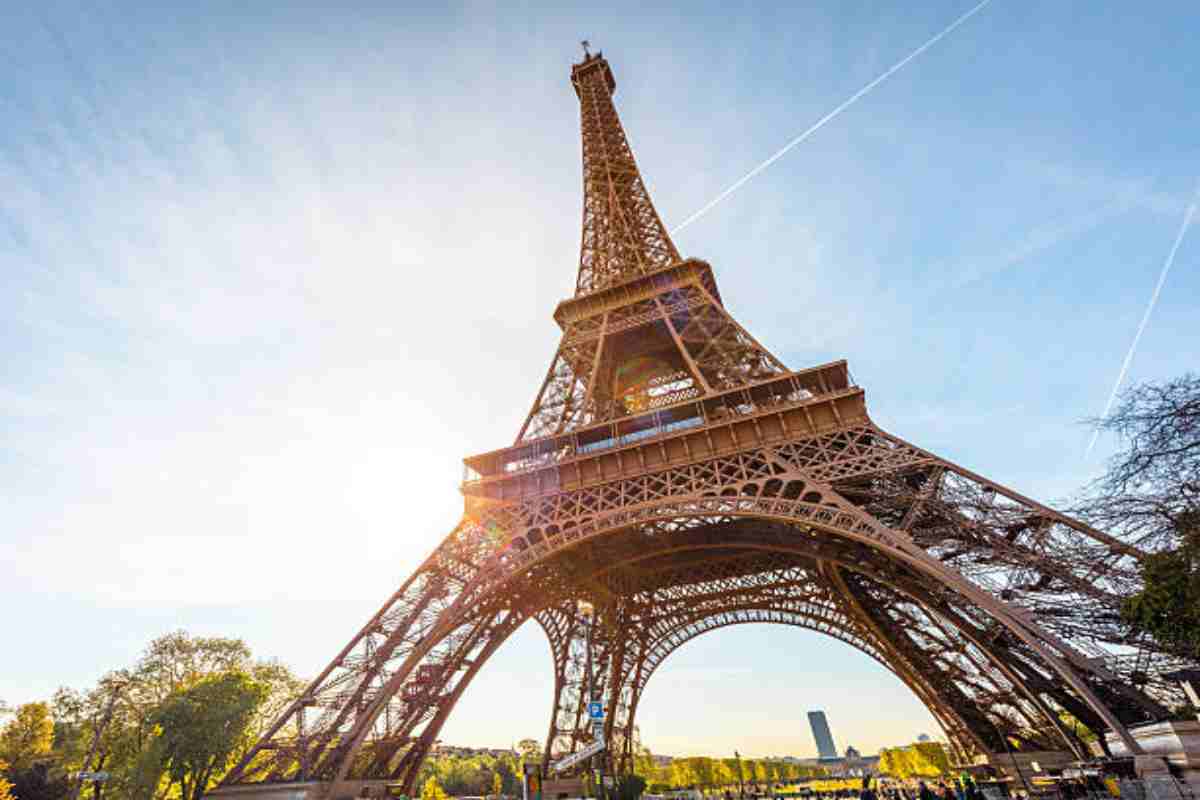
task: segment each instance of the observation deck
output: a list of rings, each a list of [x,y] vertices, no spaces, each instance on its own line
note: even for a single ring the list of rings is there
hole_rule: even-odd
[[[863,390],[853,383],[845,359],[801,371],[784,373],[750,385],[635,415],[465,458],[462,491],[468,500],[505,501],[578,488],[642,472],[680,464],[769,443],[812,436],[867,419]]]

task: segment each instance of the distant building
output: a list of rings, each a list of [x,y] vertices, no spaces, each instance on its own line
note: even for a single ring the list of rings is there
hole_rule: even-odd
[[[850,762],[861,760],[861,753],[854,746],[848,746],[845,752],[845,761]]]
[[[919,742],[927,742],[931,741],[931,737],[927,734],[923,733],[918,735],[917,740]]]
[[[659,755],[655,754],[651,756],[654,764],[658,767],[665,767],[670,766],[674,759],[673,756],[667,755]]]
[[[819,759],[823,761],[830,760],[840,760],[824,711],[819,710],[807,712],[813,735],[817,745]]]

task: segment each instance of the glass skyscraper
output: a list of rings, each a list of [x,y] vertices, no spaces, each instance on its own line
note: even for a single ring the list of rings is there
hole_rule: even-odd
[[[818,748],[818,755],[820,760],[838,760],[839,756],[824,712],[820,710],[808,712],[811,729]]]

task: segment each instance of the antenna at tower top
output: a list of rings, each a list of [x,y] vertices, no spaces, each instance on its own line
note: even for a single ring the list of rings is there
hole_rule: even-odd
[[[583,49],[585,54],[585,58],[591,56],[589,48],[590,48],[590,42],[586,39],[581,41],[581,45]]]

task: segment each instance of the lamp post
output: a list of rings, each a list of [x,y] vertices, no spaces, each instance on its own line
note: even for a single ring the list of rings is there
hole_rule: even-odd
[[[112,719],[119,694],[123,691],[131,680],[126,674],[118,673],[114,679],[109,680],[109,693],[108,702],[103,717],[95,728],[90,746],[82,766],[81,773],[88,772],[99,745],[102,736]],[[78,800],[84,781],[84,777],[80,776],[74,781],[70,796],[71,800]]]
[[[589,702],[602,702],[603,698],[594,678],[593,665],[593,649],[595,622],[595,605],[588,600],[577,600],[577,610],[587,629],[585,665],[585,696]],[[590,765],[595,768],[598,777],[597,786],[597,796],[603,800],[607,797],[604,782],[604,753],[602,751],[589,759]],[[603,735],[603,722],[595,722],[594,727],[595,738],[600,739]]]

